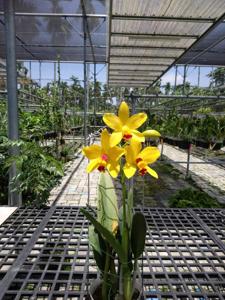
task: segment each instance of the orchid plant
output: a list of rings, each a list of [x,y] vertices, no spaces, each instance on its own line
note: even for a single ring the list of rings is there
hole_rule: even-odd
[[[87,172],[89,173],[96,169],[101,173],[98,194],[98,208],[95,216],[86,209],[82,209],[83,213],[92,224],[89,231],[89,239],[92,247],[95,260],[102,276],[102,286],[101,290],[102,300],[113,299],[129,300],[134,299],[135,287],[138,265],[138,259],[142,254],[144,250],[146,231],[146,225],[144,215],[139,212],[133,213],[133,202],[132,191],[128,191],[126,180],[130,179],[138,172],[141,177],[148,173],[155,178],[159,178],[157,174],[149,165],[155,162],[160,157],[160,152],[157,147],[147,147],[143,149],[142,145],[145,140],[145,136],[161,136],[156,130],[148,130],[142,133],[137,130],[147,119],[146,113],[140,113],[129,116],[129,108],[126,102],[123,101],[120,105],[118,115],[107,113],[103,115],[103,120],[108,127],[114,131],[110,134],[106,128],[102,131],[99,145],[93,145],[83,148],[83,153],[90,161],[87,167]],[[111,177],[113,178],[120,177],[122,188],[122,205],[118,208],[118,202]]]

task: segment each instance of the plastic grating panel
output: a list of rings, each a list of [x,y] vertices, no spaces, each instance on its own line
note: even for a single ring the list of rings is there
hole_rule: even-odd
[[[44,210],[44,209],[38,211],[33,209],[17,209],[0,227],[0,279],[2,279],[10,268],[20,253],[23,249],[24,245],[26,244],[42,221],[44,217],[48,211],[48,209]]]
[[[206,210],[200,209],[195,209],[194,211],[199,218],[205,223],[206,223],[209,228],[216,234],[216,236],[220,238],[220,239],[224,244],[225,246],[225,210],[217,209],[212,210],[214,209],[209,210],[205,209]]]
[[[52,207],[44,210],[18,209],[1,227],[1,235],[2,251],[9,249],[12,253],[18,248],[20,252],[14,258],[9,267],[5,272],[0,283],[0,299],[8,300],[17,299],[54,299],[61,300],[70,299],[79,300],[84,299],[87,285],[96,275],[96,268],[91,253],[88,257],[88,223],[80,212],[78,207]],[[174,209],[157,209],[143,208],[148,227],[145,252],[140,262],[146,299],[192,299],[207,300],[225,299],[225,248],[222,241],[225,225],[216,220],[221,215],[225,214],[225,210],[196,210]],[[27,238],[23,243],[23,249],[18,246],[21,241],[20,229],[23,237]],[[12,254],[1,252],[1,257],[6,259]],[[11,227],[16,229],[10,231]]]

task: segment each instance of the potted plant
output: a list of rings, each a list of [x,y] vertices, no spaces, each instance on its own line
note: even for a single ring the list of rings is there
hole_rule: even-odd
[[[127,180],[134,176],[137,170],[141,177],[148,173],[153,177],[158,178],[157,173],[148,165],[155,162],[160,157],[160,152],[157,147],[147,147],[142,150],[142,146],[145,139],[144,134],[136,130],[146,121],[147,117],[145,113],[139,113],[130,117],[128,105],[123,101],[119,108],[118,116],[108,113],[103,116],[104,121],[113,131],[111,135],[106,128],[102,131],[100,145],[93,145],[83,148],[83,153],[90,161],[87,167],[87,172],[91,172],[96,169],[102,173],[100,179],[98,194],[98,200],[97,211],[86,209],[81,210],[91,224],[89,231],[89,240],[92,247],[93,253],[99,272],[99,278],[90,288],[89,299],[99,300],[114,299],[126,300],[141,299],[142,292],[138,287],[137,281],[138,267],[138,259],[142,254],[145,246],[146,224],[144,216],[141,212],[134,213],[132,191],[127,190]],[[112,179],[118,177],[120,178],[122,189],[122,195],[121,204],[118,203],[115,192]]]
[[[198,123],[198,137],[196,142],[196,146],[212,150],[218,150],[222,147],[223,143],[224,131],[224,124],[217,118],[211,115],[206,115],[205,117],[201,119]]]

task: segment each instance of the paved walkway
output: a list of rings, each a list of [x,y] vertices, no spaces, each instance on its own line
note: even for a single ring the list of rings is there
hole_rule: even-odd
[[[88,192],[88,175],[85,171],[88,161],[85,157],[82,161],[83,154],[79,154],[77,158],[72,162],[68,166],[66,173],[62,180],[60,184],[52,190],[49,200],[49,205],[51,205],[55,202],[56,205],[77,206],[84,206],[87,204]],[[90,198],[89,205],[94,206],[96,205],[97,189],[99,178],[99,171],[95,171],[90,174]]]
[[[84,206],[87,204],[88,190],[88,176],[85,170],[88,162],[86,158],[82,159],[82,154],[79,154],[76,159],[69,164],[65,175],[59,185],[52,190],[49,200],[49,205],[56,204],[56,205],[77,206]],[[220,201],[225,203],[225,170],[214,165],[206,164],[190,164],[190,173],[194,181],[204,190],[210,195],[217,198]],[[164,149],[163,154],[168,157],[171,161],[187,161],[187,153],[169,145],[164,144]],[[90,199],[89,204],[92,206],[96,206],[97,188],[100,172],[95,171],[90,174]],[[174,164],[175,169],[176,168],[185,174],[186,172],[186,163],[180,163],[178,164]],[[202,162],[202,160],[191,155],[190,161],[194,162]]]
[[[190,164],[190,173],[192,177],[200,187],[208,193],[215,197],[216,196],[220,201],[225,202],[225,169],[215,165],[209,164]],[[187,153],[169,145],[164,144],[163,154],[171,160],[174,161],[187,161]],[[178,163],[180,164],[174,164],[174,167],[177,168],[184,173],[186,170],[186,164]],[[204,161],[192,155],[191,154],[190,161],[193,162],[202,162]]]

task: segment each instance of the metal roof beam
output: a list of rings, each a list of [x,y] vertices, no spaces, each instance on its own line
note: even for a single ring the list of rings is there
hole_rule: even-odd
[[[140,82],[144,83],[148,83],[152,82],[151,78],[150,80],[145,79],[147,80],[144,79],[144,80],[140,78],[141,79],[110,79],[109,82],[128,82],[126,83],[131,82],[141,83]]]
[[[139,88],[148,87],[149,84],[129,84],[125,83],[124,82],[123,87],[130,87],[131,86],[136,88],[141,87]],[[121,86],[121,84],[119,83],[109,83],[110,88],[111,87],[115,86],[116,87]]]
[[[199,35],[180,34],[164,34],[152,33],[154,34],[148,33],[142,33],[136,32],[138,33],[131,32],[133,33],[125,32],[112,32],[111,35],[114,36],[120,36],[135,37],[133,38],[137,37],[137,39],[140,38],[148,38],[150,37],[155,38],[159,38],[160,41],[160,38],[165,39],[175,38],[180,39],[195,39],[199,37]]]
[[[115,14],[117,15],[112,15],[112,19],[117,20],[132,20],[143,21],[169,21],[182,22],[201,23],[212,23],[216,21],[216,19],[214,18],[200,18],[186,17],[182,17],[164,16],[147,16],[127,15],[123,15]]]
[[[139,79],[144,80],[154,79],[157,77],[155,76],[148,76],[138,75],[140,76],[134,75],[136,76],[132,75],[128,76],[124,75],[119,75],[121,76],[116,75],[112,76],[114,75],[110,75],[109,78],[111,80],[131,80],[129,79],[136,80],[141,80]]]
[[[181,51],[185,51],[186,49],[187,48],[179,47],[163,46],[148,46],[132,45],[112,45],[111,43],[111,48],[122,48],[122,49],[126,48],[141,49],[145,50],[146,49],[155,49],[162,50],[160,49],[170,50]]]
[[[49,48],[83,48],[83,45],[53,45],[37,44],[26,44],[26,47],[35,47],[46,48],[44,47]],[[96,48],[105,49],[106,47],[107,46],[99,45],[88,45],[85,47],[89,48],[93,48],[91,47]],[[18,44],[15,46],[23,46],[23,44]],[[0,46],[4,46],[5,45],[1,43]]]
[[[162,56],[146,55],[148,56],[142,55],[140,57],[140,54],[134,55],[119,55],[113,54],[112,53],[111,58],[122,58],[120,59],[129,58],[144,59],[148,58],[153,59],[151,58],[160,59],[176,59],[179,57],[173,56]]]
[[[79,13],[54,13],[48,12],[50,13],[45,13],[27,12],[15,12],[15,16],[35,17],[65,17],[63,18],[70,17],[74,17],[83,18],[83,14]],[[107,15],[105,14],[86,14],[86,17],[89,18],[107,18]],[[0,15],[2,15],[5,13],[2,11],[0,11]]]
[[[111,62],[110,64],[110,68],[114,65],[114,66],[118,65],[117,66],[123,65],[124,66],[132,66],[130,65],[135,66],[141,66],[139,65],[143,66],[141,65],[146,66],[158,66],[156,67],[161,66],[169,66],[169,64],[160,64],[162,63],[157,64],[155,63],[151,64],[147,63],[149,64],[144,64],[138,63],[140,64],[133,64],[132,62],[130,63],[126,63],[125,61],[125,63],[121,61],[122,62],[116,63]],[[115,69],[110,69],[112,70],[113,70]]]
[[[132,96],[139,98],[150,98],[167,99],[186,99],[184,100],[197,99],[208,100],[217,99],[217,100],[221,99],[225,99],[225,96],[211,96],[193,95],[188,96],[186,95],[164,95],[158,94],[140,95],[135,95],[135,94]],[[129,95],[124,95],[127,96]]]
[[[110,67],[110,73],[115,71],[116,72],[125,72],[123,73],[128,72],[139,72],[143,73],[143,72],[147,73],[151,72],[158,73],[163,71],[164,70],[159,70],[143,69],[111,69]]]

